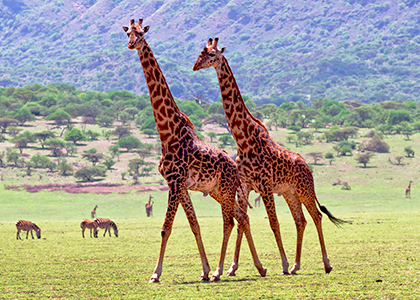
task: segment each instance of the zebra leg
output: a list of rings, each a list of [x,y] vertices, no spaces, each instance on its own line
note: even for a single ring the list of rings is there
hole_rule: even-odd
[[[33,239],[34,239],[33,232],[33,230],[30,230],[30,231],[32,238]]]
[[[84,235],[85,228],[82,228],[82,237],[85,238]]]
[[[20,234],[20,230],[18,230],[17,233],[16,239],[22,240],[21,239]]]

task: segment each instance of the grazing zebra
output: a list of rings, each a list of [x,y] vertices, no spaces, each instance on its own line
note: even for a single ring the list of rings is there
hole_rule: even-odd
[[[92,237],[92,228],[94,231],[94,236],[95,238],[99,237],[97,235],[98,231],[97,228],[97,224],[93,221],[87,220],[89,219],[85,219],[81,222],[80,226],[82,229],[82,235],[84,239],[84,232],[86,228],[89,229],[90,229],[90,237]]]
[[[31,231],[35,230],[37,238],[41,238],[41,229],[35,224],[29,221],[20,220],[16,222],[17,234],[17,239],[20,239],[21,241],[20,235],[20,231],[27,231],[26,239],[28,239],[28,235],[30,231],[31,233],[32,239],[34,239],[33,232]]]
[[[97,227],[102,228],[100,229],[105,229],[104,236],[104,238],[107,231],[109,232],[109,236],[111,237],[111,234],[110,229],[113,228],[115,236],[118,237],[118,229],[115,223],[108,219],[96,218],[92,221],[96,223]]]
[[[96,210],[98,206],[96,205],[94,209],[92,210],[91,215],[92,218],[95,218],[96,212]]]

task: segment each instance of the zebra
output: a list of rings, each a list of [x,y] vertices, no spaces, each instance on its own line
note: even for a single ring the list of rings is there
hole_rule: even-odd
[[[87,220],[89,219],[85,219],[81,222],[80,226],[82,229],[82,235],[84,239],[84,232],[86,228],[89,229],[90,229],[90,237],[92,237],[92,228],[94,231],[94,236],[95,238],[99,237],[97,235],[98,231],[97,228],[97,224],[93,221]]]
[[[16,222],[17,233],[16,238],[22,240],[20,236],[20,231],[27,231],[26,239],[28,239],[28,235],[30,231],[31,233],[32,239],[34,239],[33,232],[31,231],[35,230],[37,238],[40,239],[41,237],[41,229],[35,224],[29,221],[20,220]]]
[[[97,227],[102,228],[100,229],[105,229],[104,236],[104,238],[107,231],[109,232],[109,236],[111,237],[111,234],[110,229],[113,228],[115,236],[118,237],[118,229],[115,223],[108,219],[96,218],[92,221],[96,223]]]

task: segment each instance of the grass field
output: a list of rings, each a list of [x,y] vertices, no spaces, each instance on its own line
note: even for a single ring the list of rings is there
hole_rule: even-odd
[[[150,193],[76,194],[43,191],[34,193],[4,189],[6,185],[75,182],[73,177],[63,177],[56,174],[39,179],[37,169],[32,176],[25,176],[25,170],[6,168],[0,169],[5,181],[0,185],[0,299],[43,299],[54,298],[77,299],[242,299],[291,299],[298,298],[323,299],[418,299],[420,278],[420,195],[418,191],[419,158],[404,158],[402,165],[389,164],[389,158],[404,155],[403,148],[410,145],[415,150],[420,148],[420,135],[416,134],[407,141],[403,135],[388,136],[385,140],[390,146],[390,153],[376,154],[365,169],[355,161],[356,151],[353,156],[337,157],[331,165],[325,160],[312,166],[318,200],[336,216],[352,222],[340,228],[335,227],[325,216],[323,223],[327,249],[334,270],[329,274],[324,274],[320,248],[313,222],[307,214],[308,225],[305,232],[301,268],[298,276],[281,276],[280,256],[263,206],[249,210],[254,241],[262,263],[268,270],[266,278],[260,278],[244,242],[241,254],[240,267],[235,278],[222,277],[222,281],[217,283],[199,282],[201,264],[195,240],[181,207],[178,212],[165,256],[161,284],[148,284],[156,263],[161,240],[160,235],[167,204],[167,192],[151,192],[155,201],[153,218],[146,218],[144,206]],[[214,200],[192,191],[192,198],[201,228],[203,239],[212,273],[217,265],[222,240],[222,223],[220,207]],[[118,238],[102,237],[102,229],[98,239],[82,238],[79,224],[83,218],[90,218],[90,212],[96,204],[98,217],[110,218],[116,222],[120,230]],[[276,205],[284,245],[290,265],[294,260],[296,237],[295,225],[284,199],[276,196]],[[310,163],[309,151],[332,152],[332,144],[315,142],[311,145],[296,148],[294,144],[284,143],[287,130],[271,131],[272,136],[289,148],[300,153]],[[18,219],[31,220],[42,228],[42,239],[17,241],[15,223]],[[113,171],[108,174],[104,181],[124,182],[115,173],[124,171],[125,165],[133,154],[125,153]],[[231,237],[225,264],[225,273],[232,261],[236,231]],[[348,181],[352,188],[348,191],[331,185],[338,178]],[[404,198],[409,180],[413,180],[411,199]],[[42,150],[36,148],[26,149],[32,155]],[[158,181],[158,178],[150,177],[140,181]],[[251,204],[257,194],[251,192]],[[367,138],[360,137],[355,140],[359,142]],[[10,144],[2,143],[0,150]],[[85,149],[95,145],[87,143]]]
[[[420,254],[419,198],[405,199],[400,190],[388,185],[383,185],[383,192],[377,187],[371,190],[354,188],[350,192],[324,187],[319,189],[318,197],[336,216],[353,222],[338,229],[325,217],[323,223],[328,253],[334,269],[330,274],[324,274],[319,245],[314,224],[307,215],[308,225],[305,233],[302,257],[302,267],[297,276],[282,276],[279,255],[263,206],[249,211],[254,239],[261,261],[268,270],[266,278],[261,278],[252,263],[250,254],[245,243],[241,253],[240,267],[236,277],[229,278],[223,275],[221,282],[215,283],[199,282],[201,265],[196,244],[184,214],[179,210],[165,256],[163,272],[160,284],[149,284],[148,280],[155,266],[160,245],[160,228],[163,222],[167,192],[155,192],[154,218],[145,218],[144,206],[148,195],[134,193],[128,194],[91,195],[50,192],[29,193],[5,190],[0,186],[1,209],[0,214],[0,272],[1,278],[0,299],[46,299],[50,298],[95,299],[105,298],[120,299],[287,299],[298,298],[321,299],[415,299],[420,297]],[[193,193],[192,197],[201,228],[204,243],[212,272],[216,269],[221,243],[222,222],[219,205],[209,197],[203,198],[201,194]],[[98,239],[82,238],[79,223],[84,218],[89,218],[90,210],[98,203],[98,217],[110,217],[116,222],[120,230],[118,238],[103,237],[101,229]],[[296,236],[295,226],[282,197],[276,197],[278,212],[283,240],[289,262],[293,264]],[[17,241],[15,223],[19,219],[30,219],[42,228],[42,239]],[[231,264],[236,233],[232,233],[225,265],[225,272]]]

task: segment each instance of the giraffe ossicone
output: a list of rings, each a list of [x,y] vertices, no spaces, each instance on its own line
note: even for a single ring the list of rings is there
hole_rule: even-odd
[[[207,193],[222,205],[223,227],[223,239],[221,252],[217,269],[212,276],[211,280],[218,281],[222,273],[228,240],[234,225],[233,218],[238,221],[238,229],[241,234],[245,233],[255,265],[261,276],[266,276],[266,270],[262,265],[256,252],[251,233],[247,213],[236,203],[236,195],[238,194],[240,206],[246,206],[246,199],[238,192],[240,185],[240,179],[238,169],[234,161],[226,152],[205,143],[194,133],[194,126],[187,116],[180,111],[171,93],[166,81],[149,45],[144,39],[144,35],[149,29],[148,25],[142,28],[143,21],[141,18],[137,24],[132,19],[129,27],[122,27],[129,37],[128,48],[137,50],[149,91],[151,104],[158,132],[160,137],[162,152],[158,170],[167,182],[169,189],[168,205],[164,222],[161,232],[162,238],[158,262],[149,282],[158,282],[161,275],[164,255],[167,243],[171,233],[173,223],[179,204],[183,207],[191,228],[194,234],[201,258],[203,269],[200,280],[209,280],[210,269],[202,241],[200,229],[189,194],[188,189]]]

